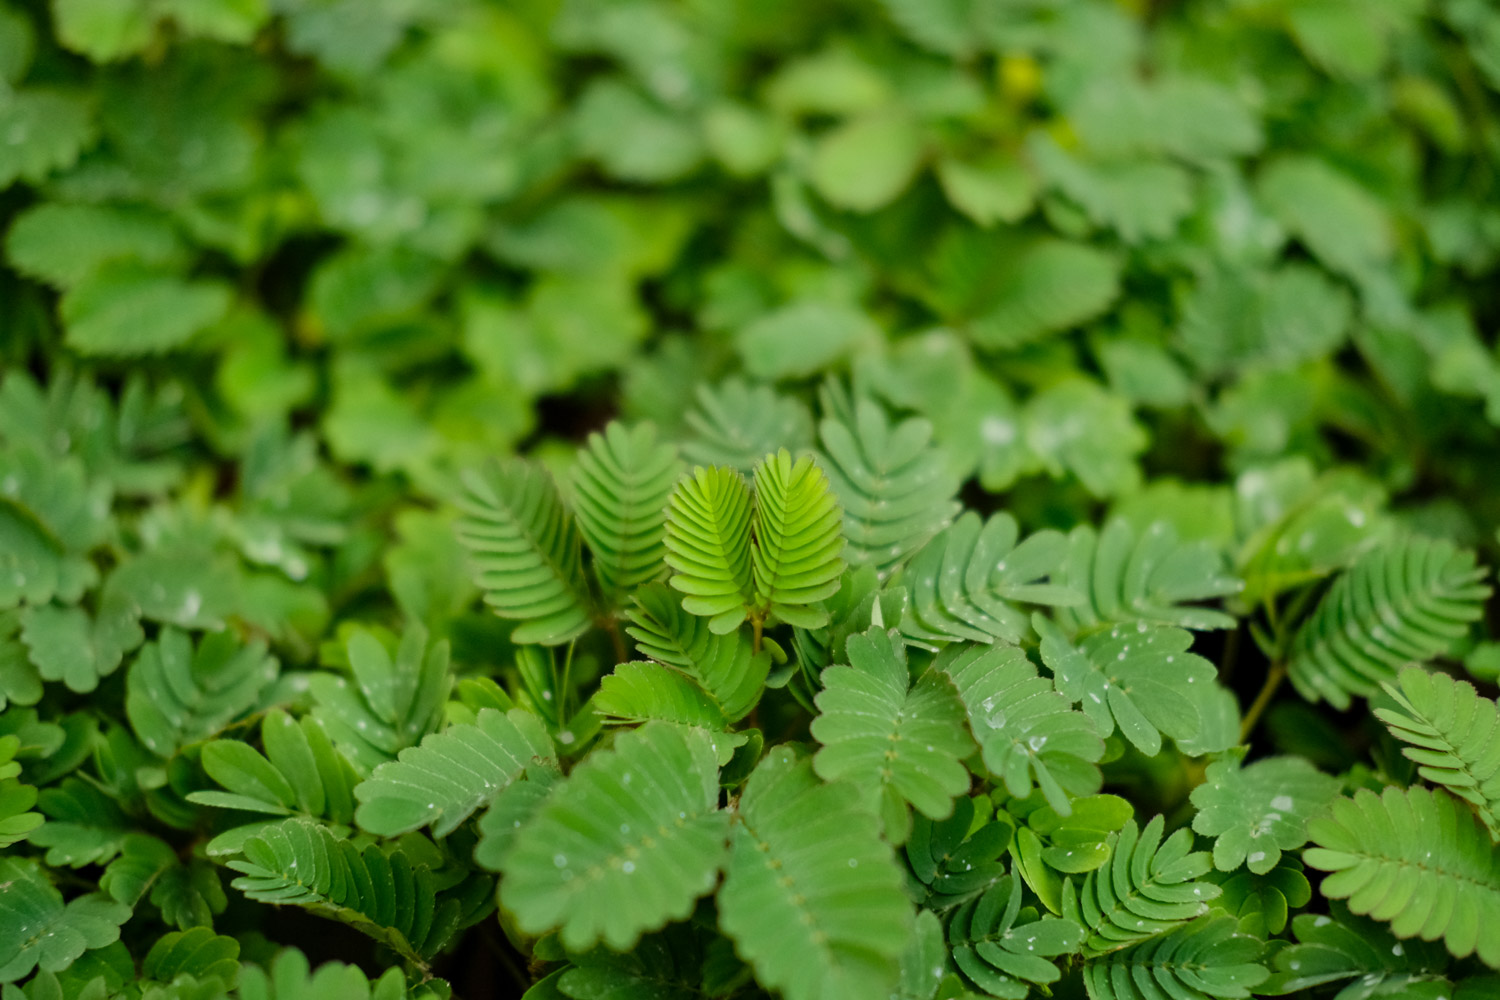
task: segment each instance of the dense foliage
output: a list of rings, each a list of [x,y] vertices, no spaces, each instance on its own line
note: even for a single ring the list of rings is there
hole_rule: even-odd
[[[916,999],[1047,995],[1144,1000],[1296,995],[1476,1000],[1500,994],[1500,665],[1487,567],[1500,559],[1500,355],[1500,9],[1474,0],[0,0],[0,979],[5,1000],[393,1000],[442,997]]]

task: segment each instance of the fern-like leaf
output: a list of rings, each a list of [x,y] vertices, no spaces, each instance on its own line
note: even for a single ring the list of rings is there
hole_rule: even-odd
[[[0,983],[13,983],[27,977],[35,968],[54,973],[67,968],[87,950],[102,948],[120,939],[120,927],[131,917],[131,908],[96,892],[77,897],[64,904],[62,894],[50,884],[36,863],[18,858],[0,857],[0,884],[6,888],[0,894],[0,927],[7,930],[0,938]]]
[[[874,819],[862,808],[858,791],[848,784],[821,784],[808,760],[798,760],[789,747],[773,749],[751,775],[741,798],[724,882],[717,896],[721,929],[735,942],[737,953],[753,966],[760,984],[793,1000],[863,1000],[886,995],[896,983],[899,959],[912,936],[912,909],[901,889],[901,876],[888,847],[880,841]]]
[[[457,502],[462,515],[455,530],[470,553],[475,570],[475,581],[484,593],[485,600],[500,617],[521,622],[513,634],[514,642],[558,645],[576,638],[588,628],[591,620],[583,575],[579,532],[547,471],[520,459],[504,464],[492,464],[464,475],[465,490]]]
[[[1475,565],[1474,554],[1445,540],[1413,537],[1368,551],[1340,576],[1294,636],[1287,676],[1305,698],[1314,701],[1325,699],[1340,709],[1349,707],[1351,696],[1368,697],[1378,692],[1382,683],[1394,681],[1398,670],[1407,664],[1425,662],[1448,650],[1480,616],[1491,589],[1481,582],[1486,572]]]
[[[1223,557],[1206,542],[1181,542],[1169,522],[1157,521],[1138,533],[1125,518],[1114,518],[1099,532],[1085,525],[1070,532],[1064,569],[1058,580],[1085,597],[1083,602],[1060,610],[1054,617],[1071,633],[1089,631],[1116,623],[1142,621],[1196,630],[1233,628],[1235,619],[1221,611],[1200,604],[1238,593],[1243,583],[1226,571]]]
[[[1214,685],[1218,673],[1210,662],[1188,651],[1193,635],[1179,628],[1149,627],[1143,622],[1095,633],[1073,646],[1058,627],[1038,614],[1033,623],[1040,636],[1043,662],[1052,670],[1058,691],[1079,705],[1105,737],[1117,727],[1140,751],[1153,756],[1161,751],[1163,734],[1181,742],[1196,735],[1200,727],[1199,711],[1191,697],[1192,685]]]
[[[930,669],[911,687],[904,646],[898,632],[874,629],[848,639],[849,666],[831,666],[822,673],[824,688],[815,701],[821,713],[812,723],[811,733],[824,746],[814,758],[814,769],[824,780],[848,779],[865,793],[869,809],[881,815],[887,839],[894,844],[905,843],[910,822],[908,803],[933,820],[950,815],[954,798],[968,790],[971,776],[961,762],[975,747],[966,727],[964,710],[947,675]]]
[[[844,534],[849,544],[845,556],[852,567],[872,565],[883,580],[957,515],[961,505],[952,498],[957,486],[941,451],[932,446],[933,426],[926,420],[912,417],[892,426],[881,407],[868,399],[857,400],[852,421],[825,418],[820,425],[825,470],[844,513]]]
[[[455,889],[440,891],[436,875],[426,866],[415,864],[402,849],[387,851],[376,844],[360,849],[350,840],[338,838],[326,828],[303,819],[290,819],[264,829],[244,843],[243,857],[228,861],[229,867],[242,874],[230,884],[257,902],[298,905],[353,925],[420,965],[449,940],[454,932],[487,903],[493,880],[475,874]]]
[[[682,445],[683,453],[690,462],[704,466],[727,465],[747,474],[767,454],[780,447],[799,448],[812,443],[812,419],[805,406],[793,398],[780,395],[770,386],[748,384],[736,377],[714,386],[700,385],[696,391],[697,404],[684,419],[693,436]]]
[[[737,471],[725,467],[698,468],[677,484],[670,498],[665,542],[667,563],[672,569],[671,586],[685,595],[681,606],[689,613],[710,618],[709,627],[716,635],[731,632],[745,619],[754,602],[751,547],[752,502],[748,485]]]
[[[1013,606],[1019,603],[1059,605],[1077,602],[1078,596],[1065,588],[1044,582],[1060,573],[1067,553],[1064,535],[1048,530],[1037,532],[1018,544],[1019,530],[1015,519],[1005,512],[994,515],[985,523],[976,513],[967,512],[925,546],[905,569],[902,579],[910,591],[911,605],[901,628],[912,639],[926,643],[969,642],[1020,642],[1029,632],[1027,614]]]
[[[780,621],[811,629],[827,624],[827,613],[810,606],[836,593],[845,564],[842,554],[846,544],[842,533],[842,513],[824,473],[808,455],[794,461],[786,449],[766,457],[754,470],[755,508],[752,565],[757,608]]]
[[[945,910],[976,897],[1006,875],[1002,858],[1011,842],[1014,825],[1002,818],[974,828],[975,807],[971,798],[961,797],[955,800],[952,815],[935,822],[919,814],[914,817],[911,834],[903,850],[912,873],[926,890],[925,907],[932,910]]]
[[[579,451],[572,473],[573,496],[578,526],[592,558],[592,567],[602,589],[617,604],[625,594],[659,576],[665,552],[664,538],[667,501],[683,470],[674,446],[658,441],[654,426],[646,422],[632,427],[611,421],[602,433],[590,434],[587,447]]]
[[[707,621],[687,613],[666,587],[652,584],[634,594],[635,606],[627,612],[634,625],[625,630],[635,639],[639,649],[653,660],[689,675],[712,700],[728,725],[739,721],[758,703],[770,666],[770,652],[754,653],[751,639],[740,629],[716,635]]]
[[[1495,840],[1500,841],[1500,713],[1494,700],[1481,697],[1470,683],[1414,667],[1401,671],[1398,688],[1387,682],[1384,690],[1396,701],[1402,711],[1378,708],[1374,711],[1396,737],[1409,745],[1402,752],[1418,764],[1421,777],[1444,787],[1473,805]]]
[[[1270,975],[1266,967],[1259,960],[1266,945],[1260,939],[1238,932],[1235,919],[1222,916],[1201,919],[1173,932],[1093,960],[1084,966],[1084,984],[1091,1000],[1160,1000],[1163,996],[1178,1000],[1241,1000]]]
[[[1055,963],[1048,959],[1075,953],[1084,941],[1084,929],[1074,921],[1048,916],[1019,923],[1023,891],[1019,880],[1008,874],[976,899],[962,905],[948,922],[947,937],[953,960],[965,977],[991,996],[1019,1000],[1031,995],[1030,983],[1044,986],[1057,981],[1061,974]]]
[[[1101,780],[1097,765],[1105,748],[1093,724],[1086,716],[1070,708],[1068,700],[1054,689],[1052,682],[1040,676],[1023,651],[1015,646],[989,646],[949,647],[935,660],[933,669],[946,672],[953,681],[967,712],[970,726],[980,746],[985,767],[1013,796],[1024,797],[1039,785],[1049,804],[1062,815],[1070,815],[1069,798],[1097,791]]]
[[[610,675],[604,677],[591,703],[596,712],[611,719],[627,723],[638,723],[657,720],[713,730],[725,730],[729,724],[715,700],[691,677],[679,671],[652,662],[629,662],[618,664]]]
[[[126,712],[133,728],[144,744],[158,756],[169,757],[180,747],[212,736],[255,704],[261,690],[278,676],[277,660],[267,655],[264,643],[256,642],[242,646],[230,631],[203,635],[195,651],[187,635],[174,628],[165,628],[155,642],[146,645],[134,660],[127,675]]]
[[[536,716],[518,709],[506,713],[484,708],[473,724],[457,724],[425,738],[419,746],[402,750],[397,761],[382,764],[353,791],[360,804],[354,818],[363,829],[391,838],[431,824],[434,837],[445,837],[477,810],[486,806],[529,767],[552,758],[555,752],[545,728]]]
[[[1109,839],[1111,853],[1109,861],[1076,884],[1070,879],[1064,884],[1062,915],[1084,926],[1089,934],[1083,946],[1084,956],[1101,956],[1171,930],[1206,912],[1208,901],[1219,896],[1220,887],[1210,882],[1196,881],[1212,867],[1208,852],[1194,851],[1192,831],[1180,828],[1163,842],[1164,819],[1157,815],[1142,831],[1133,819]]]
[[[504,860],[501,901],[528,934],[559,928],[564,946],[579,952],[601,940],[616,950],[628,950],[642,934],[689,915],[696,899],[712,890],[725,855],[729,816],[718,809],[719,785],[713,745],[705,732],[660,722],[621,735],[611,750],[593,752],[552,794],[520,832]]]
[[[1430,990],[1435,986],[1446,986],[1440,975],[1452,961],[1441,945],[1415,940],[1398,941],[1385,926],[1368,919],[1351,915],[1341,903],[1333,902],[1330,915],[1300,914],[1291,920],[1297,942],[1277,950],[1274,961],[1275,972],[1255,992],[1266,996],[1300,995],[1323,985],[1357,978],[1355,997],[1449,995],[1447,990],[1417,993],[1409,989]]]
[[[31,810],[38,800],[38,789],[15,779],[21,774],[21,766],[13,759],[20,746],[20,738],[12,733],[0,737],[0,848],[7,848],[25,839],[43,823],[45,817]]]
[[[1381,795],[1360,788],[1352,798],[1335,799],[1330,816],[1313,819],[1307,831],[1315,845],[1303,853],[1308,866],[1331,873],[1322,881],[1321,892],[1328,898],[1346,900],[1351,911],[1388,923],[1397,938],[1441,939],[1452,955],[1462,958],[1474,953],[1489,966],[1500,968],[1500,936],[1493,931],[1500,926],[1500,851],[1468,807],[1442,790],[1386,788]]]

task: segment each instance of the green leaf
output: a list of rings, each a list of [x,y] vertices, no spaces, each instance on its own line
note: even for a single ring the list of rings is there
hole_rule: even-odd
[[[438,728],[444,703],[454,680],[449,671],[449,644],[445,641],[429,642],[425,629],[414,625],[403,634],[394,657],[372,632],[355,628],[348,633],[347,653],[351,676],[347,678],[326,673],[312,674],[308,685],[318,704],[314,714],[324,724],[333,740],[361,772],[367,773]]]
[[[1083,925],[1088,935],[1082,953],[1089,957],[1104,955],[1170,931],[1206,911],[1208,901],[1217,898],[1222,890],[1214,883],[1197,880],[1213,867],[1208,852],[1192,851],[1192,832],[1180,828],[1163,842],[1163,817],[1157,816],[1142,831],[1133,819],[1109,839],[1110,861],[1075,885],[1071,878],[1064,884],[1063,916]]]
[[[697,404],[686,416],[686,424],[693,436],[683,444],[683,453],[690,462],[706,466],[726,465],[747,473],[767,454],[781,447],[800,448],[812,443],[812,420],[805,407],[793,397],[778,395],[771,386],[749,384],[739,379],[729,379],[715,386],[700,384],[695,391]]]
[[[550,738],[537,717],[517,709],[505,714],[484,708],[474,724],[458,724],[423,739],[420,746],[402,750],[397,761],[382,764],[353,791],[360,803],[354,818],[363,829],[391,838],[431,824],[434,837],[445,837],[476,811],[485,807],[530,766],[555,755]]]
[[[546,470],[515,459],[507,464],[492,464],[464,475],[465,491],[458,504],[463,515],[456,530],[471,554],[476,572],[475,579],[489,605],[502,617],[522,622],[511,636],[516,643],[564,644],[582,634],[590,625],[587,595],[582,573],[580,540],[577,528]]]
[[[37,802],[38,794],[36,788],[16,780],[21,768],[13,759],[20,746],[20,738],[13,734],[0,736],[0,848],[8,848],[26,839],[44,822],[44,816],[30,809]]]
[[[1181,347],[1203,374],[1221,376],[1241,372],[1255,365],[1283,368],[1305,361],[1330,356],[1341,344],[1352,319],[1352,302],[1348,293],[1318,270],[1304,265],[1288,264],[1274,271],[1222,270],[1212,272],[1186,295],[1177,334]]]
[[[1012,844],[1014,822],[1002,811],[994,821],[975,823],[976,811],[973,799],[962,796],[955,800],[952,815],[936,822],[920,814],[914,815],[910,837],[905,846],[905,854],[912,873],[926,891],[921,905],[932,910],[943,911],[976,898],[1007,874],[1003,857]]]
[[[404,969],[394,965],[372,983],[358,966],[331,961],[320,964],[315,972],[310,971],[310,964],[304,952],[294,945],[280,949],[266,967],[245,963],[240,969],[239,996],[245,1000],[402,1000],[409,995],[415,998],[435,996],[415,991],[408,993]]]
[[[924,150],[925,138],[919,125],[905,114],[882,112],[855,118],[837,127],[819,139],[813,151],[810,167],[810,181],[821,196],[835,207],[863,212],[879,209],[897,197],[910,183],[920,165]]]
[[[108,513],[112,497],[108,483],[89,480],[82,463],[73,458],[58,460],[25,446],[0,455],[0,607],[13,607],[23,602],[42,606],[55,599],[65,603],[76,603],[88,588],[97,582],[98,572],[86,555],[105,540],[110,530]]]
[[[189,35],[230,43],[244,44],[252,41],[258,31],[270,18],[270,7],[267,0],[165,0],[164,11]]]
[[[937,162],[936,173],[948,201],[978,226],[987,227],[1000,223],[1018,222],[1032,207],[1036,192],[1036,180],[1020,163],[1013,159],[972,162],[946,157]]]
[[[1239,760],[1232,755],[1208,765],[1204,783],[1193,790],[1191,800],[1198,811],[1192,822],[1195,833],[1216,838],[1213,855],[1216,868],[1230,872],[1246,861],[1251,872],[1264,875],[1278,865],[1282,853],[1302,846],[1307,840],[1307,820],[1325,809],[1339,790],[1339,780],[1322,773],[1301,757],[1263,758],[1242,769]]]
[[[559,928],[564,945],[580,951],[601,940],[614,950],[628,950],[643,933],[688,916],[696,899],[712,890],[724,857],[729,815],[718,809],[718,775],[712,744],[702,731],[653,722],[642,729],[622,734],[611,749],[590,754],[554,792],[519,833],[504,863],[500,903],[529,934]]]
[[[1275,953],[1275,973],[1256,991],[1269,996],[1295,994],[1327,984],[1358,977],[1360,993],[1372,996],[1386,994],[1401,995],[1432,981],[1450,962],[1441,945],[1416,939],[1398,941],[1384,926],[1374,921],[1351,915],[1336,902],[1333,906],[1334,917],[1302,913],[1291,922],[1297,941]]]
[[[1399,689],[1388,681],[1382,687],[1396,702],[1401,711],[1378,707],[1373,710],[1395,737],[1408,744],[1402,754],[1417,763],[1423,779],[1443,786],[1473,806],[1495,840],[1500,840],[1500,710],[1494,700],[1481,697],[1470,683],[1410,666],[1399,674]]]
[[[1319,889],[1326,898],[1347,900],[1352,912],[1389,923],[1397,938],[1442,939],[1451,954],[1461,959],[1475,953],[1488,966],[1500,968],[1500,942],[1488,931],[1500,917],[1500,851],[1471,811],[1445,792],[1415,788],[1404,790],[1387,787],[1381,795],[1361,787],[1352,798],[1335,799],[1331,815],[1312,819],[1308,825],[1308,838],[1315,844],[1303,853],[1308,866],[1329,872]]]
[[[1096,764],[1104,754],[1103,744],[1090,718],[1070,708],[1068,700],[1041,676],[1019,647],[998,644],[991,646],[950,647],[941,652],[932,669],[946,672],[952,679],[967,712],[970,726],[979,744],[986,769],[1016,798],[1027,796],[1034,787],[1040,787],[1048,803],[1061,815],[1070,815],[1069,797],[1096,792],[1101,781]]]
[[[710,618],[709,627],[716,634],[728,634],[742,622],[755,602],[753,587],[751,543],[752,509],[750,490],[740,473],[725,467],[696,468],[674,488],[669,504],[666,535],[667,563],[673,571],[671,587],[686,595],[681,601],[684,611]]]
[[[1201,728],[1199,714],[1191,694],[1191,684],[1214,685],[1218,674],[1212,663],[1188,651],[1194,641],[1190,633],[1173,627],[1149,627],[1141,621],[1133,627],[1116,625],[1108,631],[1095,633],[1074,646],[1052,622],[1038,615],[1032,620],[1041,640],[1041,659],[1053,673],[1058,691],[1080,706],[1104,737],[1119,729],[1141,752],[1154,756],[1161,751],[1163,734],[1179,742],[1193,738]]]
[[[646,655],[666,666],[678,669],[690,675],[710,698],[726,723],[737,723],[758,703],[770,668],[770,651],[755,653],[750,639],[741,628],[721,635],[714,634],[708,622],[683,611],[681,604],[666,587],[658,584],[639,589],[634,596],[635,606],[628,611],[633,626],[626,629]]]
[[[1357,182],[1323,160],[1311,155],[1287,155],[1276,159],[1263,169],[1257,180],[1258,193],[1274,217],[1331,270],[1356,277],[1388,260],[1396,249],[1391,224],[1380,201]]]
[[[135,608],[126,604],[120,594],[107,588],[103,605],[93,619],[80,608],[63,608],[53,605],[28,608],[23,612],[21,638],[28,648],[31,660],[44,680],[64,682],[72,691],[85,692],[94,690],[101,679],[117,669],[126,652],[143,639]]]
[[[1049,917],[1018,923],[1023,892],[1021,882],[1013,876],[1005,876],[978,898],[964,904],[953,915],[946,930],[953,961],[967,979],[991,996],[1021,1000],[1030,995],[1030,984],[1046,985],[1055,982],[1062,976],[1056,965],[1047,959],[1074,954],[1084,942],[1085,929],[1071,920]]]
[[[961,762],[975,747],[966,728],[964,711],[946,675],[930,670],[911,686],[904,644],[898,632],[874,629],[847,639],[849,666],[832,666],[822,671],[823,690],[815,699],[820,713],[811,725],[812,736],[824,745],[813,758],[815,772],[826,781],[846,779],[861,790],[868,810],[882,817],[886,839],[893,844],[905,843],[910,824],[907,803],[934,820],[949,816],[954,798],[968,790],[971,776]]]
[[[171,265],[182,261],[185,248],[170,224],[161,215],[125,208],[43,202],[18,215],[5,236],[6,257],[17,270],[65,290],[79,283],[108,261],[129,260],[148,264]]]
[[[1409,664],[1425,662],[1450,649],[1480,616],[1492,588],[1482,583],[1487,571],[1475,565],[1474,553],[1444,540],[1413,536],[1365,553],[1335,581],[1293,638],[1287,676],[1308,701],[1326,700],[1340,709],[1348,707],[1352,695],[1368,697],[1377,693],[1382,683],[1396,680],[1397,670]]]
[[[1091,1000],[1153,1000],[1166,994],[1177,1000],[1211,1000],[1215,998],[1245,998],[1270,975],[1261,960],[1265,942],[1237,931],[1235,920],[1221,917],[1200,920],[1168,934],[1093,961],[1085,966],[1084,981]]]
[[[826,614],[810,606],[836,593],[845,567],[842,512],[830,488],[828,477],[807,454],[794,462],[789,452],[784,449],[766,457],[755,470],[755,514],[752,527],[754,542],[751,551],[756,606],[778,620],[808,629],[826,624]]]
[[[107,863],[120,851],[130,831],[130,822],[117,803],[92,783],[69,776],[56,786],[42,789],[38,798],[40,809],[49,820],[31,833],[30,842],[47,850],[45,860],[48,865],[78,867]]]
[[[1119,295],[1119,263],[1113,255],[1093,247],[1052,238],[1044,238],[1026,243],[996,247],[977,242],[972,245],[957,242],[948,246],[949,255],[981,254],[984,279],[967,311],[972,318],[967,325],[968,334],[979,348],[1008,350],[1082,324],[1104,312]],[[957,263],[939,258],[938,268],[950,269]]]
[[[7,889],[0,897],[0,925],[6,932],[0,935],[0,982],[12,983],[27,977],[35,967],[47,972],[57,972],[66,968],[87,950],[104,947],[119,939],[120,927],[131,915],[130,908],[96,893],[77,897],[65,905],[61,894],[45,880],[36,864],[21,859],[0,858],[0,881]]]
[[[0,189],[6,188],[19,178],[30,183],[41,182],[54,172],[73,166],[84,151],[94,144],[98,134],[92,103],[87,96],[64,91],[33,87],[8,90],[0,99],[0,133],[7,137],[8,142],[0,146]]]
[[[901,627],[908,637],[921,642],[1020,642],[1029,632],[1027,616],[1013,605],[1020,603],[1064,605],[1078,602],[1077,593],[1047,581],[1059,575],[1066,553],[1065,538],[1055,531],[1045,530],[1032,534],[1018,544],[1019,528],[1009,513],[999,512],[986,521],[970,510],[921,549],[901,577],[912,599]]]
[[[603,678],[591,704],[600,714],[622,722],[639,723],[653,719],[712,730],[725,730],[729,724],[715,700],[691,677],[667,667],[647,662],[625,662],[617,665],[612,673]]]
[[[1069,631],[1082,634],[1114,624],[1137,623],[1201,630],[1232,628],[1236,619],[1222,611],[1200,604],[1238,593],[1244,585],[1226,569],[1223,555],[1205,540],[1183,541],[1169,521],[1154,520],[1142,531],[1123,518],[1111,518],[1100,532],[1086,525],[1074,529],[1068,536],[1068,552],[1059,581],[1084,596],[1084,602],[1059,608],[1053,615]]]
[[[1070,121],[1079,138],[1092,152],[1111,157],[1161,153],[1198,161],[1257,153],[1263,142],[1260,126],[1241,95],[1207,77],[1163,74],[1148,81],[1124,81],[1102,75],[1093,82],[1070,109]]]
[[[597,161],[606,175],[622,181],[653,183],[671,182],[690,174],[700,165],[705,151],[703,141],[692,124],[658,105],[618,78],[597,78],[577,101],[573,117],[574,131],[582,153]]]
[[[165,983],[175,982],[179,976],[190,976],[200,981],[210,978],[218,979],[223,988],[231,989],[236,985],[240,971],[240,944],[235,938],[216,934],[209,928],[195,928],[191,930],[167,933],[154,944],[144,959],[142,973],[144,978]]]
[[[1141,474],[1135,459],[1147,446],[1147,435],[1135,420],[1126,401],[1088,379],[1070,376],[1031,398],[1024,413],[1026,443],[1051,476],[1073,475],[1095,497],[1107,497],[1132,492],[1140,484]]]
[[[278,663],[266,653],[264,642],[241,645],[230,632],[205,635],[195,651],[187,635],[169,627],[138,653],[127,674],[126,713],[138,737],[147,748],[162,757],[170,757],[180,747],[211,737],[256,704],[262,690],[278,676]]]
[[[912,911],[900,888],[901,879],[888,847],[879,840],[875,819],[862,809],[859,793],[849,784],[820,784],[809,760],[798,761],[789,748],[773,748],[750,776],[740,801],[725,878],[717,897],[721,929],[735,942],[736,950],[755,970],[757,981],[793,1000],[857,1000],[886,995],[897,982],[900,958],[912,937]]]
[[[602,434],[591,434],[586,448],[580,451],[572,472],[573,497],[579,529],[591,555],[593,570],[606,594],[611,594],[617,606],[628,592],[660,576],[666,551],[664,541],[667,503],[683,469],[673,445],[658,442],[655,429],[650,423],[631,427],[612,421]]]
[[[892,426],[881,406],[862,397],[856,401],[852,421],[826,417],[820,424],[822,465],[844,514],[845,556],[851,566],[873,565],[884,579],[946,525],[960,508],[953,498],[957,485],[949,474],[941,450],[933,447],[931,422],[913,417]]]
[[[828,369],[850,354],[870,349],[882,341],[881,331],[864,311],[847,304],[813,298],[796,301],[758,317],[739,330],[735,336],[736,347],[750,376],[769,380],[805,378]]]
[[[1045,135],[1038,133],[1028,144],[1029,154],[1048,183],[1078,206],[1093,225],[1114,229],[1126,244],[1169,239],[1194,206],[1190,174],[1173,164],[1144,160],[1091,160],[1071,154]]]
[[[172,275],[124,265],[113,265],[102,268],[73,286],[63,297],[59,311],[66,327],[68,344],[85,356],[129,357],[158,353],[185,346],[193,338],[225,317],[233,301],[229,286],[210,280],[184,280]]]
[[[87,56],[95,62],[114,61],[141,51],[149,43],[154,23],[148,5],[142,0],[53,0],[52,7],[59,39],[64,45]]]

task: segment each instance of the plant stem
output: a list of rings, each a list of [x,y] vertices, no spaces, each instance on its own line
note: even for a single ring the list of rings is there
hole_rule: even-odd
[[[1283,661],[1277,660],[1271,663],[1263,686],[1243,719],[1240,734],[1240,742],[1245,742],[1250,735],[1284,679],[1286,675],[1286,667]]]
[[[606,620],[605,626],[612,643],[616,664],[625,663],[628,658],[628,651],[617,619],[612,617]]]
[[[763,620],[752,615],[753,641],[752,652],[758,654],[761,650],[762,646]]]

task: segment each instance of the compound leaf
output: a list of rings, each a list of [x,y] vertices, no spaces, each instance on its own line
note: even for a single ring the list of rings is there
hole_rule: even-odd
[[[1030,984],[1049,985],[1062,977],[1058,967],[1048,959],[1076,953],[1085,938],[1084,928],[1074,921],[1050,916],[1017,924],[1021,914],[1022,884],[1014,875],[1006,875],[977,898],[960,906],[948,923],[947,937],[954,963],[967,979],[991,996],[1021,1000],[1030,995]]]
[[[709,629],[716,634],[725,634],[737,628],[755,602],[751,549],[752,507],[750,491],[743,477],[733,469],[724,467],[698,468],[678,483],[670,498],[666,535],[667,563],[672,569],[671,586],[686,596],[681,600],[684,611],[709,618]]]
[[[384,763],[353,790],[359,804],[354,819],[363,829],[392,838],[431,825],[433,836],[443,838],[520,777],[530,765],[554,757],[553,745],[542,723],[533,714],[517,709],[504,714],[494,709],[482,709],[473,724],[461,723],[424,738],[419,746],[402,750],[396,761]]]
[[[1429,660],[1449,649],[1481,615],[1491,589],[1482,582],[1486,570],[1476,566],[1474,553],[1445,540],[1412,536],[1365,552],[1338,578],[1294,637],[1287,675],[1302,695],[1310,701],[1326,700],[1341,709],[1349,707],[1351,696],[1368,697],[1378,692],[1382,683],[1394,681],[1400,667]]]
[[[862,808],[858,791],[848,784],[820,784],[808,759],[798,760],[789,748],[779,747],[771,751],[751,775],[740,800],[724,882],[718,894],[720,927],[735,943],[737,952],[754,967],[759,983],[794,1000],[857,1000],[886,995],[897,982],[899,960],[912,935],[912,914],[889,848],[880,841],[874,819]]]
[[[1084,966],[1084,981],[1090,1000],[1156,1000],[1165,995],[1177,1000],[1243,1000],[1271,974],[1260,960],[1265,946],[1260,939],[1238,932],[1235,919],[1221,916],[1205,918],[1167,934],[1093,960]]]
[[[263,641],[242,646],[230,631],[203,635],[195,651],[187,634],[174,628],[164,628],[155,642],[147,644],[134,659],[127,675],[126,714],[142,743],[158,756],[169,757],[180,747],[210,737],[255,705],[262,689],[278,676],[278,662],[267,654]]]
[[[97,893],[80,896],[65,904],[61,894],[46,881],[36,864],[17,858],[0,858],[0,883],[7,887],[0,895],[0,967],[0,983],[13,983],[28,976],[35,967],[47,972],[58,972],[68,967],[87,950],[105,947],[120,938],[120,926],[132,916],[130,907]]]
[[[712,890],[725,854],[729,815],[717,809],[719,785],[714,747],[704,731],[652,722],[641,729],[621,734],[613,748],[591,754],[559,785],[517,836],[503,863],[501,902],[527,933],[559,929],[564,946],[579,952],[602,940],[614,950],[628,950],[642,934],[689,915],[696,899]]]
[[[845,567],[842,512],[830,488],[828,478],[807,454],[794,462],[789,452],[784,449],[765,458],[755,470],[755,513],[753,524],[752,568],[756,605],[778,620],[808,629],[826,625],[826,613],[810,606],[836,593]]]
[[[579,637],[591,623],[583,572],[579,531],[546,470],[519,459],[503,464],[493,463],[464,475],[465,490],[457,503],[462,514],[456,533],[471,555],[476,572],[475,581],[497,616],[521,622],[513,634],[513,642],[558,645]]]
[[[848,666],[830,666],[822,672],[823,689],[815,700],[821,714],[812,722],[811,733],[823,746],[813,759],[814,769],[823,780],[847,779],[863,791],[869,809],[882,817],[887,840],[894,844],[905,843],[909,826],[908,802],[933,820],[950,815],[954,798],[968,790],[971,776],[961,762],[975,748],[966,727],[964,710],[946,674],[928,670],[912,687],[900,633],[876,628],[847,640]]]
[[[674,446],[658,441],[654,425],[644,423],[632,427],[611,421],[602,434],[590,434],[587,447],[579,451],[571,479],[578,526],[591,555],[593,569],[604,591],[617,603],[627,593],[659,576],[665,551],[664,539],[667,501],[683,470]]]
[[[1442,939],[1451,954],[1461,959],[1475,953],[1487,965],[1500,969],[1500,939],[1492,931],[1500,922],[1500,853],[1483,825],[1464,804],[1442,790],[1387,788],[1379,795],[1361,787],[1352,798],[1334,799],[1331,815],[1313,819],[1308,825],[1308,837],[1315,844],[1304,852],[1304,861],[1311,867],[1330,872],[1320,887],[1325,898],[1346,900],[1351,911],[1387,923],[1397,938]]]
[[[1308,818],[1322,811],[1339,791],[1339,780],[1318,771],[1312,764],[1299,757],[1277,757],[1261,759],[1243,768],[1233,755],[1211,763],[1206,770],[1205,782],[1191,792],[1191,801],[1198,811],[1191,824],[1197,833],[1216,838],[1213,855],[1216,868],[1230,872],[1246,861],[1251,872],[1265,875],[1279,864],[1282,852],[1294,850],[1306,843]]]
[[[627,612],[633,624],[626,629],[643,652],[653,660],[688,674],[712,700],[726,722],[731,724],[740,720],[758,703],[770,666],[770,652],[754,653],[751,639],[740,628],[724,634],[715,634],[707,621],[685,612],[679,602],[665,586],[649,585],[638,590],[634,596],[635,606]]]

